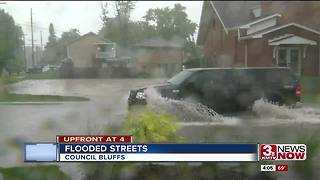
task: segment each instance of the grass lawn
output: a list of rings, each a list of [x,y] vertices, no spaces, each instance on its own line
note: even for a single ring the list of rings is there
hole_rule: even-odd
[[[5,168],[1,168],[0,166],[0,177],[5,180],[8,179],[14,179],[19,180],[17,179],[32,180],[38,179],[55,180],[57,179],[62,180],[69,180],[70,178],[62,171],[61,171],[59,167],[54,165],[38,165],[34,166],[15,167]]]
[[[26,79],[58,79],[60,78],[59,73],[59,71],[54,71],[50,70],[50,71],[39,73],[37,73],[27,74]]]
[[[318,76],[303,76],[301,77],[300,78],[300,82],[302,87],[302,91],[309,93],[320,93],[320,77]]]
[[[59,73],[58,71],[51,71],[50,69],[50,71],[39,73],[33,73],[21,75],[14,75],[7,77],[0,78],[4,84],[10,84],[25,80],[32,79],[58,79],[60,78]]]
[[[317,107],[320,107],[320,77],[318,76],[303,76],[301,77],[300,78],[300,82],[302,89],[302,102],[304,103],[313,105]]]
[[[84,97],[72,96],[66,96],[48,95],[38,95],[20,94],[2,93],[0,95],[0,102],[46,102],[65,101],[88,101],[89,99]]]
[[[25,80],[26,77],[25,76],[21,76],[13,75],[14,76],[6,77],[2,77],[0,80],[1,83],[4,84],[11,84],[21,81]]]
[[[302,103],[312,105],[312,106],[320,108],[320,93],[310,93],[302,92],[302,94],[301,99]]]
[[[48,71],[43,73],[27,74],[23,76],[14,75],[9,77],[5,77],[0,79],[0,102],[47,102],[68,101],[88,101],[89,99],[84,97],[72,96],[68,96],[48,95],[40,95],[20,94],[13,94],[6,92],[5,88],[3,87],[7,84],[10,84],[25,80],[32,79],[58,79],[59,77],[59,72],[57,71]]]

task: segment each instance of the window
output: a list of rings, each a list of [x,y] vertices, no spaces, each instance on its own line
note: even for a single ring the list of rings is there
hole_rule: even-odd
[[[281,67],[288,67],[294,71],[297,75],[300,75],[301,71],[301,49],[298,47],[279,47],[277,51],[277,65]]]
[[[169,78],[168,82],[173,84],[178,85],[180,84],[192,75],[194,73],[191,71],[182,71],[176,75],[170,79]]]
[[[278,52],[278,63],[277,61],[278,66],[285,67],[287,66],[287,53],[286,49],[279,49]]]

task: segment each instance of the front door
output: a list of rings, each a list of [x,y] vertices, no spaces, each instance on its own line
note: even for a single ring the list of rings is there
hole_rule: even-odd
[[[301,49],[297,47],[279,47],[277,53],[277,65],[281,67],[290,67],[297,75],[301,75]]]

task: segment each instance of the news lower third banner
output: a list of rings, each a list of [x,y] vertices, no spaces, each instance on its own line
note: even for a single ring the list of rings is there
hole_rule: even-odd
[[[238,162],[255,162],[259,161],[258,156],[258,144],[145,144],[113,143],[115,144],[107,143],[38,143],[36,144],[25,144],[25,161],[28,162],[51,161],[64,162],[104,161],[115,162],[218,162],[216,161],[223,162],[229,161]]]
[[[95,136],[79,135],[81,136],[67,135],[56,136],[56,143],[26,143],[24,147],[24,162],[87,162],[98,161],[121,162],[247,162],[268,161],[307,160],[307,146],[304,144],[139,144],[133,143],[133,137],[127,135]]]

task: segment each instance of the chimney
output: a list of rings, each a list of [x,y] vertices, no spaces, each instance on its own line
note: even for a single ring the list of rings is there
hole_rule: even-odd
[[[271,1],[262,1],[260,2],[261,4],[261,15],[264,16],[272,14],[272,10],[271,7],[273,2]]]
[[[251,12],[254,18],[258,18],[261,17],[261,8],[259,7],[255,7],[257,8],[251,9]]]

